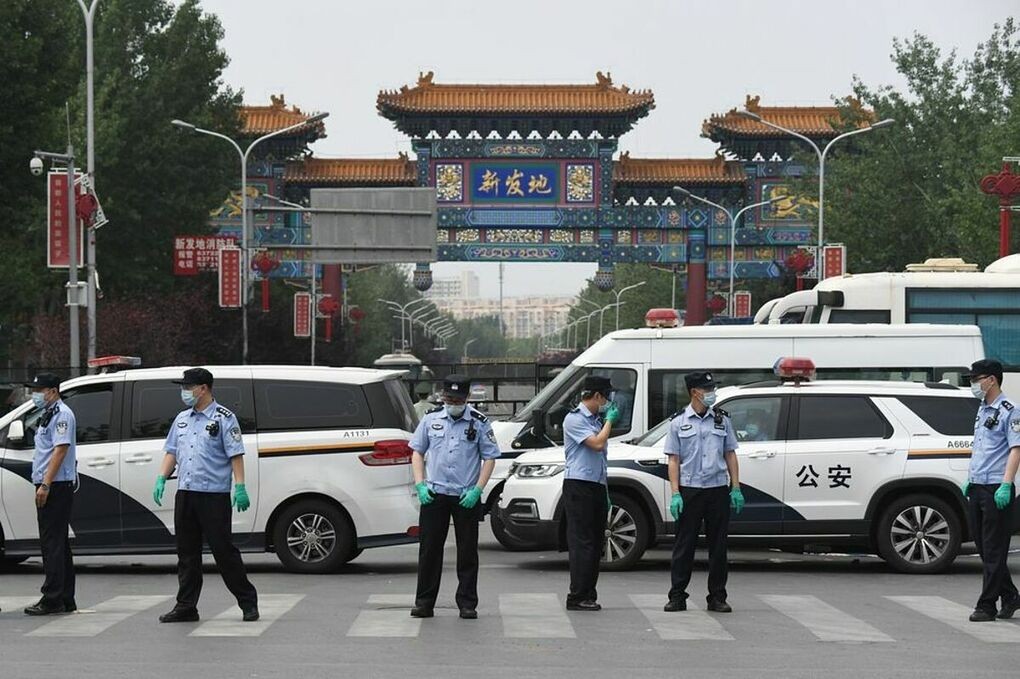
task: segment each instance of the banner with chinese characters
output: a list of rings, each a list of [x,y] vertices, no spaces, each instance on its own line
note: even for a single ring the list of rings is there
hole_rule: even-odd
[[[733,308],[733,316],[736,318],[746,318],[751,316],[752,293],[748,291],[737,291],[734,293]]]
[[[841,244],[833,244],[823,246],[823,279],[842,276],[846,273],[846,246]]]
[[[67,195],[67,171],[55,171],[48,174],[47,226],[47,268],[68,268],[70,263],[70,251]],[[78,229],[76,246],[78,267],[83,267],[83,250],[84,232],[80,220],[76,220]],[[82,175],[77,172],[75,182],[79,181]]]
[[[240,308],[242,304],[242,290],[241,275],[242,259],[240,247],[228,247],[218,250],[219,306],[223,308]]]
[[[174,237],[173,262],[173,274],[180,276],[189,276],[204,272],[216,272],[219,265],[218,251],[224,248],[236,245],[236,239],[231,236],[187,236],[183,235]]]
[[[592,205],[595,201],[595,165],[593,161],[553,160],[499,160],[478,159],[463,161],[436,162],[434,169],[438,204],[510,205]]]
[[[293,298],[293,333],[295,337],[301,337],[305,338],[310,337],[311,331],[311,294],[307,292],[296,292]]]

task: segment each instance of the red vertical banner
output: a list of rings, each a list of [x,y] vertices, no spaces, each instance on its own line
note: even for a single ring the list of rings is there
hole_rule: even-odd
[[[70,263],[69,229],[67,203],[67,173],[63,171],[52,171],[48,176],[47,225],[47,268],[68,268]],[[79,268],[83,266],[83,249],[84,233],[81,222],[77,220],[78,235],[77,242],[77,260]],[[75,177],[82,177],[79,172]]]
[[[241,268],[242,264],[241,249],[234,247],[219,249],[219,306],[223,308],[241,308]]]
[[[823,264],[822,279],[843,276],[846,272],[846,246],[841,244],[824,245],[823,252]]]
[[[751,316],[751,310],[752,296],[750,291],[738,291],[734,293],[734,299],[733,316],[736,318],[746,318]]]
[[[310,337],[311,331],[311,294],[306,292],[299,292],[294,294],[293,324],[295,337]]]

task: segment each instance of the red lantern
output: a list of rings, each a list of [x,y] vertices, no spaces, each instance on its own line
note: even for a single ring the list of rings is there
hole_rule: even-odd
[[[799,249],[787,257],[784,263],[787,270],[793,273],[796,278],[796,288],[799,292],[803,287],[803,274],[810,270],[814,264],[814,256],[808,251],[803,249]]]
[[[360,324],[368,314],[358,306],[353,306],[347,314],[354,325],[354,332],[356,335],[360,333]]]
[[[706,303],[707,308],[713,315],[718,314],[725,310],[727,305],[726,299],[719,295],[713,295]]]
[[[251,264],[251,268],[260,274],[261,278],[262,296],[262,312],[269,312],[269,274],[280,266],[281,262],[267,251],[261,251],[253,257]]]
[[[317,307],[319,314],[326,316],[325,331],[325,342],[332,342],[332,336],[333,316],[340,310],[340,303],[333,295],[326,295],[320,298]]]

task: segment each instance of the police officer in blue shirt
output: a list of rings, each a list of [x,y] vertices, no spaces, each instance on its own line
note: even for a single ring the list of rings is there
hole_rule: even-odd
[[[35,500],[44,574],[41,600],[23,610],[26,614],[36,616],[76,611],[75,574],[69,536],[69,527],[72,510],[76,477],[76,422],[74,413],[61,399],[59,378],[51,373],[41,373],[25,386],[30,387],[32,401],[42,412],[34,438],[35,449],[32,466],[32,481],[36,488]]]
[[[570,584],[565,607],[570,611],[600,611],[602,606],[597,603],[597,585],[604,534],[611,502],[608,495],[607,466],[608,442],[613,425],[619,420],[619,409],[612,401],[614,393],[611,381],[603,376],[589,375],[582,381],[579,405],[568,412],[563,422],[563,436],[565,452],[565,468],[562,494],[563,498],[570,571]]]
[[[729,416],[725,411],[715,408],[716,384],[710,372],[691,372],[684,377],[691,404],[673,417],[666,438],[664,451],[668,457],[668,472],[672,495],[670,512],[677,525],[671,567],[671,587],[664,610],[668,612],[686,611],[687,588],[691,577],[696,543],[703,522],[708,545],[709,560],[707,610],[726,614],[732,610],[727,601],[726,581],[728,576],[727,545],[730,510],[739,513],[745,504],[740,488],[738,464],[736,455],[737,441]]]
[[[968,375],[973,395],[981,401],[975,423],[975,432],[967,482],[963,485],[963,493],[968,499],[971,534],[983,563],[983,587],[970,621],[983,622],[1011,618],[1020,606],[1020,594],[1012,581],[1007,563],[1014,509],[1014,482],[1020,462],[1020,413],[1013,403],[1006,398],[1001,389],[1003,370],[1001,363],[995,360],[985,359],[974,362]]]
[[[479,501],[501,451],[487,417],[466,403],[470,388],[470,379],[460,375],[449,375],[444,381],[442,396],[444,405],[429,411],[422,417],[410,442],[415,489],[421,506],[419,520],[420,538],[417,589],[411,617],[428,618],[434,616],[434,607],[439,591],[443,565],[443,552],[452,516],[456,536],[458,585],[456,601],[461,619],[477,619],[478,527],[481,516]]]
[[[158,619],[165,623],[198,621],[197,605],[202,586],[202,550],[203,538],[208,545],[226,585],[238,602],[244,621],[254,621],[259,619],[256,590],[247,578],[240,552],[232,543],[231,530],[232,506],[243,512],[251,506],[244,482],[244,449],[240,426],[234,414],[213,400],[213,375],[203,367],[184,370],[183,379],[173,382],[181,386],[181,398],[187,409],[178,414],[172,424],[164,445],[166,453],[153,493],[155,504],[161,505],[167,479],[176,466],[178,482],[174,511],[175,534],[177,547],[179,588],[175,607]],[[230,496],[231,476],[235,481],[233,503]]]

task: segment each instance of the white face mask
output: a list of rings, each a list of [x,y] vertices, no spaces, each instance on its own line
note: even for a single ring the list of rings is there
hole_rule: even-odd
[[[986,396],[986,390],[982,389],[980,382],[975,382],[970,385],[972,393],[975,398],[980,400],[984,400]]]
[[[31,395],[31,399],[33,403],[36,407],[40,409],[44,408],[46,404],[45,395],[41,392],[33,392]]]
[[[702,401],[706,407],[711,407],[715,404],[716,400],[716,391],[711,391],[709,392],[704,392],[702,396]]]
[[[181,399],[184,404],[188,407],[192,407],[197,402],[197,398],[191,390],[187,389],[181,389]]]
[[[456,405],[448,404],[445,406],[449,415],[454,418],[460,418],[463,414],[466,408],[466,404],[462,404]]]

